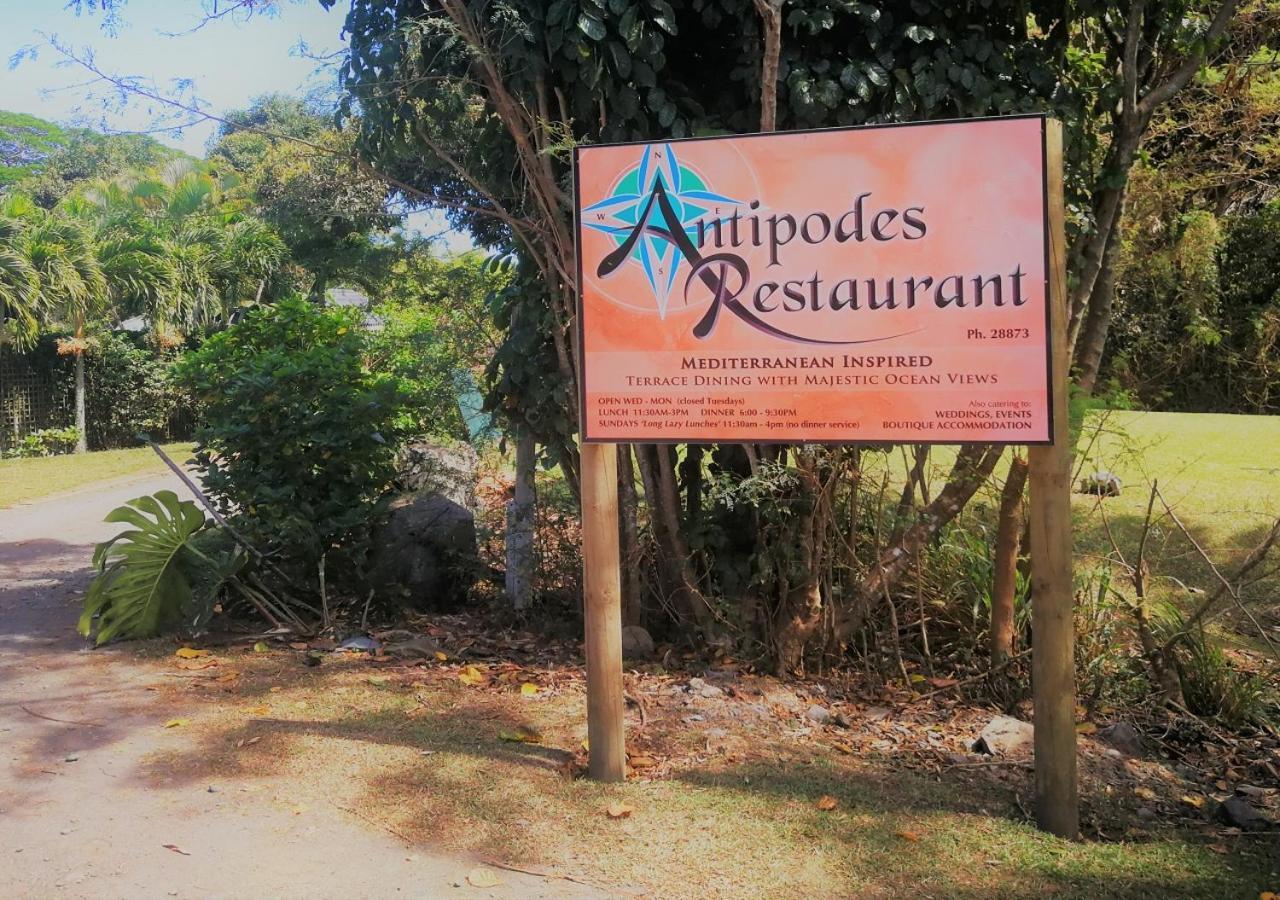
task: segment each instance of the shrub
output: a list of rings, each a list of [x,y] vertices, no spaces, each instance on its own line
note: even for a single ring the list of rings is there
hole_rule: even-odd
[[[1231,729],[1267,724],[1274,720],[1277,698],[1265,675],[1248,673],[1238,669],[1220,647],[1212,643],[1204,632],[1194,631],[1185,642],[1185,651],[1177,656],[1177,668],[1187,708],[1195,714],[1215,719]]]
[[[239,517],[243,530],[265,549],[279,552],[285,561],[310,576],[323,558],[336,552],[343,557],[341,566],[328,566],[330,580],[357,575],[368,552],[370,529],[382,516],[395,473],[393,456],[394,422],[399,413],[400,392],[394,377],[371,373],[364,364],[365,339],[358,310],[316,308],[297,298],[251,311],[243,321],[214,336],[178,365],[179,380],[203,403],[203,423],[196,433],[195,461],[207,492],[225,514]]]
[[[75,426],[64,428],[50,428],[33,431],[22,438],[2,455],[6,458],[20,458],[43,457],[70,453],[74,451],[79,435],[79,431]]]
[[[145,433],[158,440],[169,440],[184,436],[183,432],[189,427],[189,398],[174,382],[172,373],[175,357],[173,350],[154,351],[138,345],[133,337],[119,332],[107,332],[97,337],[93,348],[86,357],[87,421],[89,444],[95,449],[135,446],[138,433]]]

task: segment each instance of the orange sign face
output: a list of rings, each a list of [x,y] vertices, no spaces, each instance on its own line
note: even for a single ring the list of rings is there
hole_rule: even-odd
[[[589,441],[1051,443],[1044,118],[1033,116],[587,147],[575,152],[583,440]]]

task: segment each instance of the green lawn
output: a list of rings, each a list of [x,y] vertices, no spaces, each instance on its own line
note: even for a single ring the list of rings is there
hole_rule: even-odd
[[[1117,474],[1124,482],[1121,497],[1104,499],[1073,493],[1077,582],[1082,582],[1113,553],[1112,538],[1126,561],[1133,563],[1153,482],[1200,545],[1224,574],[1230,575],[1280,515],[1280,417],[1116,411],[1091,414],[1084,427],[1074,465],[1074,490],[1082,476],[1101,470]],[[1151,593],[1155,599],[1170,599],[1186,610],[1195,603],[1185,588],[1212,589],[1218,584],[1212,570],[1166,514],[1159,500],[1145,558],[1152,572]],[[1275,560],[1258,571],[1271,573],[1246,587],[1243,595],[1270,619],[1280,615],[1280,577]],[[983,488],[966,513],[990,516],[996,506],[1007,463],[1003,461],[991,483]],[[956,451],[950,447],[937,447],[931,454],[930,480],[936,489],[944,482]],[[887,458],[892,481],[900,484],[906,470],[900,450],[895,449]]]
[[[126,477],[162,473],[167,471],[162,461],[149,447],[37,458],[0,460],[0,509],[68,492],[87,485]],[[169,456],[179,463],[187,461],[193,447],[190,442],[167,444],[163,448]]]
[[[1096,498],[1075,494],[1077,567],[1078,573],[1112,550],[1105,523],[1128,562],[1133,563],[1153,482],[1195,539],[1224,574],[1229,575],[1257,544],[1280,514],[1280,417],[1228,415],[1119,412],[1092,418],[1080,445],[1083,458],[1076,467],[1085,473],[1102,469],[1116,473],[1124,480],[1123,496],[1098,502]],[[1147,560],[1156,578],[1152,588],[1156,596],[1175,600],[1184,608],[1191,605],[1185,588],[1213,589],[1218,583],[1210,567],[1172,521],[1157,498],[1154,524],[1148,541]],[[1243,595],[1271,615],[1280,610],[1280,578],[1274,573],[1246,587]]]

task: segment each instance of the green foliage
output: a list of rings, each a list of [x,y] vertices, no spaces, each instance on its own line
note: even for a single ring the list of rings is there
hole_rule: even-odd
[[[1178,211],[1186,192],[1149,169],[1139,169],[1130,188],[1130,227],[1121,260],[1112,354],[1106,371],[1146,406],[1177,410],[1266,413],[1280,408],[1280,278],[1274,263],[1280,251],[1280,201],[1219,218],[1207,210]]]
[[[203,425],[197,430],[195,459],[206,490],[226,515],[239,517],[242,527],[257,544],[280,553],[309,577],[322,556],[337,551],[352,566],[359,566],[367,552],[370,528],[382,514],[394,474],[393,445],[402,397],[394,377],[370,371],[365,364],[366,340],[357,310],[319,309],[298,298],[250,311],[244,320],[215,335],[178,365],[179,380],[202,404]],[[339,577],[355,575],[350,567],[329,567]]]
[[[1194,629],[1183,642],[1181,650],[1176,657],[1179,677],[1187,708],[1195,714],[1214,719],[1232,729],[1269,724],[1276,720],[1278,699],[1271,680],[1264,673],[1252,674],[1240,670],[1216,643],[1202,630]]]
[[[21,458],[44,457],[70,453],[74,450],[79,436],[79,430],[74,427],[40,429],[29,433],[12,445],[1,455],[5,458]]]
[[[328,116],[299,99],[278,95],[267,95],[256,99],[250,108],[231,113],[209,158],[216,171],[235,174],[241,183],[236,193],[250,200],[257,211],[281,236],[294,262],[309,273],[312,299],[321,298],[330,282],[343,281],[373,287],[396,255],[394,247],[371,239],[395,226],[400,218],[388,211],[386,183],[363,173],[351,163],[353,134],[333,128]],[[276,135],[286,136],[307,142],[308,148]]]
[[[90,447],[100,449],[135,446],[140,432],[158,441],[173,439],[189,419],[190,397],[173,382],[172,371],[177,352],[170,348],[141,346],[136,340],[119,332],[104,332],[98,336],[86,357],[87,419]]]
[[[443,259],[432,256],[427,248],[409,248],[381,287],[382,298],[372,310],[382,327],[369,335],[369,368],[397,377],[405,393],[403,421],[398,423],[401,431],[465,440],[470,438],[462,404],[474,389],[474,375],[480,375],[501,339],[489,313],[489,302],[494,292],[502,290],[510,280],[507,274],[488,265],[482,254],[476,252]],[[473,417],[479,410],[466,410]]]
[[[216,563],[193,548],[193,539],[207,526],[204,514],[192,501],[181,501],[172,491],[160,491],[153,495],[140,497],[110,512],[104,521],[133,526],[95,549],[92,563],[98,570],[86,593],[78,631],[101,645],[116,639],[134,639],[152,637],[190,617],[201,599],[192,589],[193,571],[216,567]]]

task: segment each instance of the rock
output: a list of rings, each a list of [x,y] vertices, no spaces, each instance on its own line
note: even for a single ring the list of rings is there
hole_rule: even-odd
[[[1257,801],[1265,802],[1272,792],[1268,789],[1248,784],[1241,784],[1236,786],[1235,792],[1240,795],[1251,799]]]
[[[1117,722],[1099,729],[1096,733],[1096,737],[1128,756],[1137,757],[1142,755],[1142,740],[1141,735],[1134,726],[1126,722]]]
[[[376,652],[381,645],[377,640],[365,635],[353,635],[340,642],[334,652]]]
[[[1238,797],[1231,797],[1221,803],[1217,810],[1217,817],[1226,824],[1248,830],[1263,828],[1267,827],[1271,824],[1269,819],[1248,802]]]
[[[477,509],[475,494],[475,472],[478,461],[477,453],[469,444],[458,442],[446,445],[433,443],[424,439],[403,443],[397,451],[396,464],[397,473],[396,486],[400,491],[413,494],[430,493],[438,494],[473,512]]]
[[[449,611],[463,604],[480,568],[474,515],[468,508],[440,493],[405,494],[392,502],[390,517],[374,536],[374,548],[370,568],[370,582],[379,592],[402,595],[409,607],[421,611]]]
[[[972,746],[975,751],[992,755],[1007,755],[1020,752],[1030,752],[1033,748],[1034,728],[1032,724],[1006,716],[996,716],[983,730]]]
[[[710,685],[702,678],[695,677],[690,679],[689,684],[689,691],[705,699],[711,699],[723,697],[725,692],[720,688],[714,685]]]
[[[818,724],[825,724],[829,722],[831,718],[831,712],[824,707],[817,705],[811,705],[805,714],[807,719]]]
[[[801,700],[791,691],[785,688],[777,687],[764,691],[763,698],[767,704],[779,706],[785,709],[798,712],[803,706]]]
[[[652,658],[655,651],[655,645],[653,639],[643,627],[635,625],[631,625],[622,628],[622,653],[624,659],[633,660],[643,660]]]
[[[889,717],[893,711],[889,708],[877,706],[873,706],[868,708],[862,713],[862,718],[870,722],[879,722]]]
[[[1082,479],[1079,486],[1079,493],[1110,497],[1117,497],[1121,495],[1122,485],[1121,479],[1113,473],[1102,471],[1098,471]]]
[[[433,659],[440,650],[439,644],[425,636],[419,636],[385,645],[384,651],[387,655],[404,659]]]

